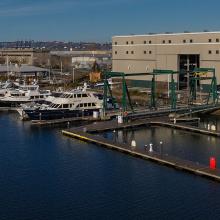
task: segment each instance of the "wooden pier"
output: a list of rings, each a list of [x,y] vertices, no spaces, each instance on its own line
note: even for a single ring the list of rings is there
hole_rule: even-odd
[[[139,157],[143,159],[149,160],[168,166],[172,167],[176,169],[189,172],[197,175],[201,175],[205,177],[220,181],[220,169],[210,169],[209,167],[199,164],[195,162],[185,160],[171,156],[155,152],[150,152],[143,147],[142,149],[132,148],[131,146],[121,143],[116,143],[103,137],[93,134],[96,133],[111,130],[129,129],[144,126],[163,126],[171,128],[183,130],[191,132],[199,133],[205,135],[210,135],[220,137],[220,132],[212,131],[201,128],[190,126],[183,123],[172,123],[168,117],[162,117],[160,118],[144,119],[132,121],[124,123],[119,124],[116,120],[97,122],[87,125],[72,129],[67,130],[63,130],[62,133],[67,136],[89,142],[124,153],[128,154],[132,156]],[[189,118],[184,120],[184,122],[197,120],[199,118]]]
[[[101,120],[97,118],[93,118],[92,116],[89,116],[85,117],[78,117],[66,118],[51,120],[32,120],[32,124],[35,125],[42,126],[46,126],[60,124],[67,124],[67,123],[71,124],[75,122],[80,122],[84,121],[91,122],[99,121]]]
[[[96,133],[105,131],[114,130],[127,129],[140,127],[145,126],[156,126],[167,127],[182,130],[188,131],[196,133],[213,136],[220,137],[220,133],[215,131],[208,130],[206,129],[193,126],[187,125],[184,123],[178,123],[178,118],[175,124],[171,122],[169,118],[167,117],[159,117],[161,118],[144,119],[132,121],[125,123],[120,124],[115,120],[106,121],[98,122],[77,128],[74,130],[83,130],[89,133]],[[198,118],[190,118],[182,120],[179,121],[186,122],[191,122],[196,121],[194,120]]]
[[[150,120],[149,119],[139,120],[131,121],[133,122],[123,123],[119,124],[116,119],[113,120],[97,122],[84,126],[77,128],[77,130],[82,130],[82,129],[87,131],[88,132],[93,133],[106,131],[113,130],[127,129],[132,128],[143,126],[150,124]]]
[[[65,135],[69,137],[78,139],[98,145],[130,155],[136,157],[142,158],[143,159],[148,160],[180,170],[194,174],[198,175],[215,180],[220,181],[220,170],[218,169],[211,169],[208,167],[197,163],[166,155],[154,152],[150,152],[143,147],[143,149],[138,149],[125,144],[120,143],[120,144],[104,138],[100,136],[94,135],[76,129],[72,131],[67,131],[63,130],[62,132],[64,136]]]
[[[220,133],[215,131],[207,130],[203,128],[199,128],[192,126],[181,124],[174,124],[166,122],[156,121],[152,121],[151,120],[150,125],[162,126],[172,128],[188,131],[196,133],[200,133],[201,134],[213,136],[220,137]]]

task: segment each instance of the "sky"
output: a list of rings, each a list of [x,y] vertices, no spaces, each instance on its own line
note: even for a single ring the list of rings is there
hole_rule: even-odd
[[[45,41],[49,40],[68,41],[110,42],[113,35],[119,35],[156,33],[169,32],[180,32],[189,31],[194,32],[206,30],[213,31],[220,31],[220,0],[0,0],[0,25],[1,29],[0,36],[0,41],[28,40]]]

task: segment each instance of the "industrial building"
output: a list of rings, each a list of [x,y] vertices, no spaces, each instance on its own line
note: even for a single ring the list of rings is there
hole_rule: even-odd
[[[13,64],[9,65],[0,65],[0,76],[15,76],[19,77],[20,76],[24,77],[31,76],[36,76],[34,77],[49,75],[49,70],[44,68],[37,67],[28,65],[16,65],[18,64],[12,65]]]
[[[87,69],[92,67],[94,62],[98,63],[100,66],[104,65],[108,66],[111,65],[111,51],[104,50],[88,51],[80,51],[72,50],[70,51],[52,51],[50,52],[51,56],[51,58],[55,60],[55,58],[57,58],[56,62],[62,62],[64,65],[65,63],[70,66],[71,66],[71,70],[74,66],[74,68],[78,69],[82,68]]]
[[[22,64],[43,66],[48,65],[49,53],[49,51],[47,50],[38,49],[28,48],[2,48],[4,49],[0,49],[0,63],[3,64],[7,64],[5,63],[12,64],[17,64],[21,65]]]
[[[52,51],[50,52],[51,58],[51,66],[55,69],[60,69],[62,73],[63,72],[68,73],[73,75],[74,80],[77,80],[88,76],[91,72],[93,68],[94,64],[98,64],[101,70],[106,69],[110,69],[112,68],[111,51],[109,50],[102,50],[86,51],[84,50],[80,51],[72,50],[70,51]],[[94,73],[93,76],[100,78],[100,73]]]
[[[137,73],[144,73],[151,72],[155,69],[168,69],[180,72],[174,77],[179,89],[186,88],[190,76],[186,73],[197,67],[215,68],[216,71],[217,83],[220,84],[220,32],[197,32],[195,33],[177,33],[155,34],[121,36],[114,36],[112,39],[112,64],[114,72]],[[136,86],[148,86],[152,76],[143,75],[138,77],[129,77]],[[170,78],[166,75],[157,76],[157,81],[168,82]],[[200,82],[205,86],[209,82],[204,81]]]

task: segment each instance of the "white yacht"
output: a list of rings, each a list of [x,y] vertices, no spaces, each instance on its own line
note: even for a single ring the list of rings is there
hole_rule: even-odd
[[[85,90],[87,89],[77,89],[69,92],[65,92],[59,97],[50,97],[45,101],[50,100],[50,104],[48,105],[43,104],[39,106],[36,105],[32,107],[24,106],[23,104],[22,108],[23,112],[19,112],[22,116],[26,115],[32,120],[49,120],[54,119],[67,118],[85,116],[92,115],[94,110],[95,111],[96,111],[102,108],[102,100],[98,94],[94,92],[88,91]]]
[[[39,103],[44,101],[47,97],[51,95],[51,94],[50,90],[45,90],[43,91],[39,90],[39,86],[37,85],[17,85],[17,86],[15,89],[14,87],[8,88],[4,88],[0,89],[0,107],[17,107],[21,105],[22,104],[32,102],[37,102]]]
[[[34,120],[46,120],[63,118],[67,118],[83,116],[91,115],[95,110],[99,110],[102,106],[102,102],[96,94],[92,92],[80,91],[72,90],[74,91],[69,92],[65,92],[59,97],[50,98],[51,102],[49,106],[44,104],[40,106],[35,105],[34,107],[23,106],[23,112],[19,114],[23,115],[22,116],[26,115],[29,119]]]

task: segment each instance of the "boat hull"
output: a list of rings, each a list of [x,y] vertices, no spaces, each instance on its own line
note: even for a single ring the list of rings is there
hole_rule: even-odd
[[[34,103],[38,103],[40,104],[44,103],[45,100],[44,99],[40,100],[42,99],[38,100],[23,100],[19,101],[15,100],[17,101],[12,101],[0,100],[0,107],[19,107],[23,104]]]
[[[22,104],[26,104],[27,103],[31,101],[28,101],[21,102],[13,101],[0,101],[0,107],[18,107]]]
[[[30,120],[50,120],[66,118],[80,117],[85,116],[92,116],[94,111],[99,111],[99,109],[88,109],[83,111],[81,110],[73,110],[65,109],[59,110],[61,109],[45,110],[33,110],[25,109],[23,110]]]

